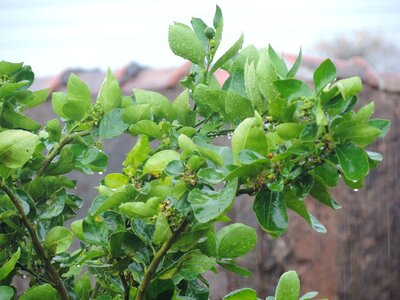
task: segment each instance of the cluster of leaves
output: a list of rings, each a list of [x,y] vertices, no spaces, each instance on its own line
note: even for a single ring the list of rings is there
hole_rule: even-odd
[[[237,265],[234,259],[251,251],[257,240],[255,229],[241,223],[231,223],[227,215],[237,196],[244,194],[255,195],[253,209],[260,226],[274,238],[281,236],[288,227],[288,209],[295,211],[318,232],[326,232],[324,227],[306,208],[307,195],[335,210],[341,206],[329,195],[329,189],[335,187],[341,178],[351,188],[361,188],[365,176],[382,160],[382,155],[363,149],[376,139],[385,135],[390,121],[370,118],[374,109],[373,102],[353,112],[362,88],[360,79],[356,77],[336,81],[336,69],[330,60],[324,61],[314,73],[314,89],[294,77],[301,63],[301,52],[290,70],[272,47],[259,50],[252,45],[242,49],[243,36],[225,53],[213,62],[222,38],[223,20],[221,10],[217,7],[212,27],[208,27],[201,19],[192,18],[192,28],[178,22],[169,27],[169,42],[172,52],[194,63],[189,74],[181,83],[185,90],[172,102],[159,93],[135,89],[132,96],[123,96],[117,80],[109,70],[94,105],[87,85],[73,74],[69,78],[66,93],[52,93],[53,110],[61,118],[48,121],[44,129],[33,120],[23,115],[22,111],[42,103],[48,96],[48,90],[33,92],[26,90],[34,79],[29,67],[5,62],[0,62],[0,126],[0,192],[0,264],[0,288],[6,299],[13,299],[14,291],[10,286],[13,276],[29,273],[31,287],[19,299],[36,299],[44,295],[49,299],[208,299],[209,287],[202,274],[219,266],[242,276],[251,276],[249,271]],[[125,133],[138,138],[124,161],[121,173],[107,174],[97,187],[99,195],[93,201],[85,218],[71,223],[70,229],[64,226],[65,221],[74,217],[83,201],[72,192],[77,183],[65,175],[75,169],[88,174],[106,171],[107,157],[101,150],[102,141]],[[293,300],[299,298],[299,281],[294,272],[284,274],[277,288],[275,299]],[[257,299],[254,291],[245,288],[227,295],[225,299]],[[221,88],[214,74],[220,68],[231,75]],[[232,146],[217,146],[212,142],[220,136],[228,137]],[[75,237],[79,239],[80,247],[72,252],[68,251]],[[215,224],[230,222],[217,231]],[[309,299],[316,295],[312,292],[300,299]]]

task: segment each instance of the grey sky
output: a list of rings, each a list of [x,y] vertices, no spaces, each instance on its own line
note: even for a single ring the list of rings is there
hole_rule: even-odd
[[[311,51],[312,46],[319,39],[328,38],[336,33],[363,30],[383,33],[390,39],[400,45],[400,1],[394,0],[315,0],[257,1],[253,0],[239,1],[219,0],[185,1],[171,0],[167,1],[155,0],[142,1],[116,0],[112,1],[90,0],[73,0],[65,1],[43,0],[0,0],[0,60],[24,61],[32,66],[38,75],[56,74],[68,67],[99,67],[104,69],[109,65],[114,69],[133,61],[144,65],[160,67],[178,65],[183,62],[169,51],[167,39],[168,25],[175,21],[189,23],[192,16],[200,17],[210,24],[217,2],[223,10],[225,21],[224,41],[221,52],[229,47],[239,36],[242,31],[245,36],[245,44],[252,43],[261,48],[270,42],[277,50],[296,53],[301,45],[306,53]]]

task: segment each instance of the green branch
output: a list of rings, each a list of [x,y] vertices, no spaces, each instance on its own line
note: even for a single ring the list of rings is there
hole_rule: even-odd
[[[67,134],[58,145],[53,148],[50,152],[48,156],[43,163],[36,175],[38,177],[42,176],[43,174],[46,170],[49,165],[58,154],[60,154],[61,150],[75,138],[79,136],[82,137],[90,134],[92,132],[89,130],[85,131],[83,131],[71,134]]]
[[[170,239],[165,242],[155,255],[143,277],[142,281],[139,286],[137,292],[136,296],[136,300],[144,300],[146,293],[151,282],[152,278],[156,271],[160,263],[169,250],[176,241],[179,236],[186,228],[188,224],[188,220],[184,220],[180,225],[174,232]]]
[[[5,184],[2,181],[1,187],[8,196],[16,208],[23,222],[29,233],[33,244],[39,256],[44,263],[44,266],[47,274],[51,280],[53,287],[58,290],[61,300],[68,300],[69,298],[68,293],[59,275],[51,263],[50,259],[47,257],[46,252],[41,243],[37,235],[33,225],[32,225],[24,212],[17,195]]]

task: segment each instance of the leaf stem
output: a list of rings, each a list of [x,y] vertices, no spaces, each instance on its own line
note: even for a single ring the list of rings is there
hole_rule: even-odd
[[[121,280],[122,284],[124,288],[124,300],[129,300],[129,293],[130,289],[125,277],[124,273],[121,270],[119,273],[119,276]]]
[[[186,228],[189,222],[185,219],[180,225],[174,232],[170,238],[165,242],[155,255],[146,271],[142,280],[138,288],[135,300],[144,300],[146,293],[151,282],[152,278],[156,271],[160,263],[169,250],[176,241],[179,236]]]
[[[74,138],[80,136],[82,137],[90,134],[91,130],[86,130],[88,131],[83,131],[75,133],[70,133],[65,136],[58,145],[55,146],[50,152],[47,158],[46,158],[38,172],[37,171],[36,177],[39,177],[43,175],[49,165],[53,160],[61,151],[65,145],[69,144]]]
[[[35,248],[42,261],[43,261],[46,272],[51,280],[53,287],[57,289],[60,296],[62,300],[69,300],[68,293],[59,275],[51,263],[50,259],[47,257],[46,252],[41,243],[37,235],[33,225],[32,225],[24,212],[17,195],[3,182],[1,182],[0,186],[8,196],[16,208],[22,220],[30,235]]]
[[[40,276],[40,275],[37,274],[33,271],[28,268],[25,267],[21,264],[17,262],[17,266],[22,270],[28,273],[33,276],[37,279],[45,283],[53,284],[51,283],[53,282],[51,282],[45,278]]]

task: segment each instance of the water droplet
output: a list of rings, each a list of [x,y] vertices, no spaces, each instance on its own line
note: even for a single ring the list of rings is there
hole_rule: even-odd
[[[100,175],[101,175],[104,173],[102,172],[97,173]]]
[[[22,275],[22,278],[25,279],[28,277],[26,275]]]
[[[80,264],[78,264],[75,266],[79,268],[80,266]]]
[[[355,192],[359,191],[357,190],[359,189],[354,189]]]
[[[101,154],[103,152],[100,148],[99,151]]]

